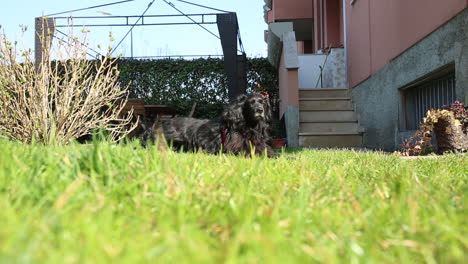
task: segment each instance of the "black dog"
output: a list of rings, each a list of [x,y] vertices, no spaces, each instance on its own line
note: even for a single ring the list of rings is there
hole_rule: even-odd
[[[269,157],[273,157],[277,155],[268,144],[270,138],[269,134],[271,119],[271,111],[269,101],[266,96],[259,94],[241,95],[231,104],[226,107],[221,116],[215,119],[206,120],[191,118],[176,118],[169,120],[162,124],[162,132],[168,143],[178,150],[191,151],[195,151],[200,149],[209,153],[217,154],[221,152],[226,153],[250,155],[252,150],[257,154],[261,154],[266,152]]]

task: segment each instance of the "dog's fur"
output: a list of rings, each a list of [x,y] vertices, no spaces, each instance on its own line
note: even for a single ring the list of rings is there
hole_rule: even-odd
[[[232,103],[225,108],[221,116],[217,118],[209,120],[205,120],[192,118],[175,118],[165,121],[162,125],[162,132],[167,142],[177,150],[192,151],[202,150],[206,152],[216,154],[221,152],[226,153],[250,155],[253,149],[256,154],[262,154],[266,152],[269,157],[273,157],[277,155],[268,144],[270,138],[269,133],[271,121],[271,111],[268,98],[258,94],[251,95],[241,95]]]

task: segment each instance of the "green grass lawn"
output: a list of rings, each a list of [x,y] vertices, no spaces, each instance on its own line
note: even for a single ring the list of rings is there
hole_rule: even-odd
[[[468,236],[466,200],[467,188],[468,156],[450,155],[434,159],[417,159],[405,160],[393,155],[339,151],[306,150],[286,153],[277,159],[239,157],[159,152],[154,148],[143,149],[136,144],[117,146],[105,143],[59,147],[29,146],[0,140],[0,263],[274,263],[467,263]]]

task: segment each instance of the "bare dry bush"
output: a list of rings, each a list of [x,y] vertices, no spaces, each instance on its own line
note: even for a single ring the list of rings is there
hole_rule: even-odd
[[[75,38],[72,42],[57,41],[52,47],[51,34],[41,39],[44,49],[40,63],[34,63],[32,50],[20,50],[17,43],[10,43],[5,35],[0,33],[0,136],[28,143],[35,142],[40,142],[48,144],[65,144],[84,135],[88,135],[95,131],[104,131],[113,140],[118,140],[122,138],[135,128],[136,124],[131,124],[131,112],[126,116],[119,115],[127,100],[127,94],[126,89],[121,89],[118,79],[118,71],[113,65],[114,60],[104,56],[99,62],[87,60],[87,48]]]

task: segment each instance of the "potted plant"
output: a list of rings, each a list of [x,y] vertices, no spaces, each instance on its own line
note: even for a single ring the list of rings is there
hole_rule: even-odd
[[[271,142],[271,147],[275,149],[280,148],[286,147],[286,139],[284,138],[280,138],[278,139],[272,139]]]
[[[430,109],[427,113],[415,135],[403,141],[401,154],[407,156],[422,155],[432,151],[431,138],[432,131],[435,135],[437,144],[437,153],[441,154],[448,151],[457,152],[462,152],[468,150],[468,109],[461,101],[455,101],[454,103],[442,107],[442,109]]]

